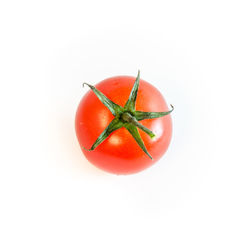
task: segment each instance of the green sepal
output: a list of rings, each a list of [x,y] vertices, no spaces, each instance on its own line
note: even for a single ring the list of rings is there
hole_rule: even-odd
[[[171,113],[175,108],[171,105],[172,110],[165,112],[152,112],[136,111],[135,107],[139,85],[140,77],[140,71],[139,71],[129,97],[129,98],[124,107],[122,107],[109,99],[102,93],[92,85],[85,83],[83,83],[83,87],[85,84],[88,85],[98,98],[110,111],[115,117],[103,132],[99,136],[94,143],[90,149],[83,148],[86,150],[91,151],[101,144],[104,140],[108,138],[111,133],[123,127],[125,127],[133,137],[142,150],[153,160],[152,156],[148,152],[141,137],[137,128],[139,128],[146,133],[152,138],[155,136],[153,132],[138,122],[145,119],[152,119],[162,117],[167,115]]]
[[[89,83],[83,83],[83,87],[86,84],[87,86],[91,88],[91,89],[96,95],[101,102],[109,109],[111,113],[115,116],[123,112],[124,110],[124,108],[119,105],[115,103],[109,99],[101,92],[92,85],[88,84]]]
[[[131,124],[127,124],[129,123],[125,124],[124,125],[124,126],[130,133],[136,141],[137,143],[140,147],[151,159],[151,160],[153,159],[151,155],[148,152],[140,135],[136,126]]]
[[[139,121],[146,119],[152,119],[162,117],[167,115],[171,113],[174,109],[175,108],[171,105],[170,105],[172,109],[170,111],[164,112],[148,112],[138,111],[134,111],[134,116],[138,122]]]
[[[128,110],[132,112],[135,110],[135,105],[138,91],[140,78],[140,71],[138,71],[138,75],[137,76],[134,84],[130,94],[129,98],[124,107],[125,110]]]
[[[92,151],[93,150],[98,146],[106,139],[107,139],[110,134],[116,130],[122,128],[124,123],[117,118],[114,118],[107,127],[99,136],[90,149],[86,149],[84,146],[83,148],[88,151]]]

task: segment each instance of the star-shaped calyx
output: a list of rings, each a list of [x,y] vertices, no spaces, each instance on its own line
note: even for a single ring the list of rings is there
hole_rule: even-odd
[[[86,85],[91,88],[91,89],[99,99],[110,111],[114,116],[114,118],[106,128],[99,136],[94,143],[90,149],[83,147],[85,150],[92,151],[98,146],[113,132],[123,127],[125,127],[133,137],[142,150],[152,159],[152,157],[147,150],[141,137],[139,133],[138,128],[145,132],[152,138],[155,136],[153,132],[138,122],[145,119],[152,119],[161,117],[170,114],[174,109],[171,104],[171,110],[166,112],[153,112],[135,111],[135,105],[139,86],[140,76],[140,72],[139,70],[137,76],[129,97],[124,107],[120,106],[109,99],[106,96],[93,86],[87,83],[84,83],[83,86]]]

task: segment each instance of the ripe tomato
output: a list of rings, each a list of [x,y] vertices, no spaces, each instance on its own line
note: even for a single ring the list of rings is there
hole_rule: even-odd
[[[167,149],[171,140],[172,130],[172,125],[170,112],[164,99],[162,95],[154,86],[143,80],[138,80],[139,87],[134,110],[148,112],[167,112],[168,115],[152,119],[144,119],[139,122],[155,134],[153,139],[146,133],[139,128],[139,134],[149,154],[146,154],[132,135],[125,127],[121,127],[113,132],[92,151],[85,150],[85,148],[90,148],[103,131],[104,131],[114,118],[114,116],[106,106],[100,100],[92,90],[94,89],[88,91],[81,101],[76,112],[75,127],[78,140],[84,154],[89,161],[94,165],[108,172],[118,174],[129,174],[138,172],[148,167],[160,159]],[[102,81],[95,85],[96,89],[105,95],[109,99],[120,106],[124,107],[129,97],[135,82],[140,77],[121,76],[117,76]],[[128,112],[133,116],[134,112]],[[149,156],[153,156],[151,160]]]

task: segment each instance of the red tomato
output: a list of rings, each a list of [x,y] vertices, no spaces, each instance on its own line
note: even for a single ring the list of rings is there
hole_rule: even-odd
[[[114,116],[110,111],[97,97],[91,89],[82,99],[77,109],[75,123],[76,134],[80,145],[85,156],[92,164],[103,170],[117,174],[129,174],[138,172],[150,166],[160,159],[167,149],[171,140],[172,128],[171,116],[167,115],[159,118],[143,120],[139,122],[157,135],[152,139],[146,133],[139,129],[139,133],[145,145],[153,160],[151,160],[148,156],[140,147],[125,127],[121,128],[115,131],[96,148],[92,151],[87,151],[82,147],[90,148],[99,136],[114,118]],[[117,76],[102,81],[94,86],[107,97],[115,103],[123,107],[128,99],[132,88],[136,78],[128,76]],[[144,80],[140,80],[139,85],[138,93],[135,106],[136,110],[151,112],[163,112],[169,110],[165,101],[161,93],[153,86]]]

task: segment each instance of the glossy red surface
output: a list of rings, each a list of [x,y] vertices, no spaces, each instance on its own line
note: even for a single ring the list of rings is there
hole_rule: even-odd
[[[167,149],[171,140],[172,128],[171,116],[169,115],[159,118],[139,121],[145,126],[154,132],[156,136],[153,140],[145,133],[139,130],[141,136],[147,149],[153,158],[153,161],[144,153],[130,134],[125,128],[120,129],[114,132],[101,144],[93,151],[82,150],[87,159],[94,165],[106,171],[117,174],[129,174],[138,172],[150,166],[160,159]],[[90,148],[97,138],[109,124],[114,117],[111,113],[101,102],[90,89],[82,99],[79,105],[76,113],[75,126],[77,136],[80,146]],[[107,78],[94,86],[115,103],[124,106],[128,98],[136,77],[122,76]],[[165,101],[162,95],[155,87],[141,79],[140,82],[136,104],[136,110],[156,112],[167,111],[169,110]]]

